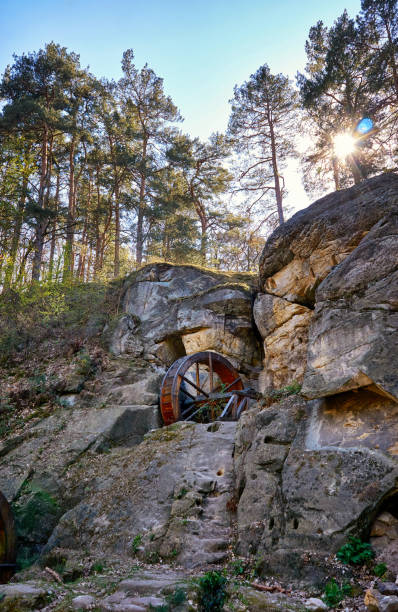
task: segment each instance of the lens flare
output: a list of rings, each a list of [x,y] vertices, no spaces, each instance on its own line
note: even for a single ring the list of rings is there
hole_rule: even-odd
[[[362,135],[365,135],[372,131],[373,127],[373,121],[368,117],[363,117],[358,123],[355,129],[355,131]]]
[[[335,154],[338,158],[343,159],[349,155],[354,152],[355,148],[356,141],[354,137],[350,134],[346,133],[341,133],[336,135],[333,139],[333,143],[334,149]]]

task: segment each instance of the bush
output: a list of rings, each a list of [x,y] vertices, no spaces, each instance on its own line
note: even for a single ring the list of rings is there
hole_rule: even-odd
[[[142,542],[142,536],[141,534],[137,534],[132,540],[131,549],[133,555],[136,555]]]
[[[371,560],[375,555],[370,543],[362,542],[361,538],[350,536],[347,543],[340,548],[336,555],[338,559],[345,564],[358,565],[362,565]]]
[[[347,584],[340,585],[334,580],[336,579],[332,579],[326,584],[325,588],[324,595],[322,599],[326,605],[330,607],[334,607],[338,605],[345,597],[350,595],[352,591],[351,585]]]
[[[380,564],[376,564],[373,569],[374,574],[379,578],[383,578],[383,577],[387,572],[387,568],[388,570],[386,563],[378,563]]]
[[[205,574],[198,580],[199,594],[198,603],[200,612],[221,612],[222,609],[227,596],[226,589],[227,578],[217,571],[210,571]]]

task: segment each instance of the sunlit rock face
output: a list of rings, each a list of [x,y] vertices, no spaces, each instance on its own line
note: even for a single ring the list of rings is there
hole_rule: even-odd
[[[264,294],[257,297],[254,308],[254,318],[264,342],[264,370],[260,378],[262,390],[283,386],[295,380],[303,384],[303,394],[309,398],[322,397],[373,384],[389,396],[397,397],[396,355],[397,343],[397,255],[398,175],[386,174],[366,181],[357,186],[328,195],[297,214],[276,230],[267,242],[260,261],[260,289]]]
[[[373,384],[382,392],[398,399],[398,266],[398,191],[397,187],[396,213],[391,213],[376,224],[358,246],[340,265],[333,269],[317,290],[315,311],[310,330],[307,369],[304,380],[303,393],[308,397],[320,397]]]
[[[312,314],[312,310],[300,304],[290,302],[284,299],[267,294],[258,294],[255,301],[253,310],[255,322],[264,342],[264,349],[265,357],[263,369],[259,378],[259,388],[263,390],[274,388],[279,388],[294,380],[301,382],[305,371],[309,324]]]
[[[385,174],[365,181],[351,188],[333,193],[317,201],[304,210],[300,211],[274,232],[267,242],[260,260],[260,286],[263,291],[296,302],[311,306],[315,304],[315,290],[331,269],[342,261],[355,249],[370,230],[380,219],[398,211],[398,176],[394,174]]]

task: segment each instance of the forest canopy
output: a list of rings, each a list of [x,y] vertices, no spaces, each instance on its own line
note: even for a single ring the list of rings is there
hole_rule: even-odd
[[[203,265],[218,269],[255,270],[267,235],[290,215],[284,203],[289,186],[285,171],[289,160],[299,158],[305,189],[312,197],[349,186],[375,174],[398,168],[398,0],[362,0],[360,13],[353,19],[345,11],[329,29],[320,20],[311,27],[305,46],[308,64],[293,84],[284,74],[273,74],[266,62],[231,92],[231,114],[226,134],[215,133],[205,142],[183,133],[178,105],[165,93],[163,81],[148,65],[136,66],[133,50],[126,50],[121,60],[123,77],[117,82],[95,76],[81,66],[79,55],[51,41],[38,51],[15,55],[12,64],[6,67],[0,83],[0,284],[3,290],[36,282],[62,282],[103,280],[119,276],[147,262],[158,260]]]

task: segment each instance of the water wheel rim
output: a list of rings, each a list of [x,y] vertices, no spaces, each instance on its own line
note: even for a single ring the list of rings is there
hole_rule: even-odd
[[[167,372],[162,382],[161,397],[161,410],[163,419],[166,425],[177,421],[181,418],[180,397],[181,390],[184,394],[191,394],[181,387],[183,380],[193,388],[198,387],[194,382],[184,378],[189,369],[194,365],[204,365],[209,367],[210,385],[212,391],[214,373],[229,386],[231,391],[236,390],[243,390],[244,386],[239,374],[232,364],[224,357],[218,353],[211,351],[203,351],[180,358],[174,362]],[[208,395],[204,390],[200,388],[204,396]]]

